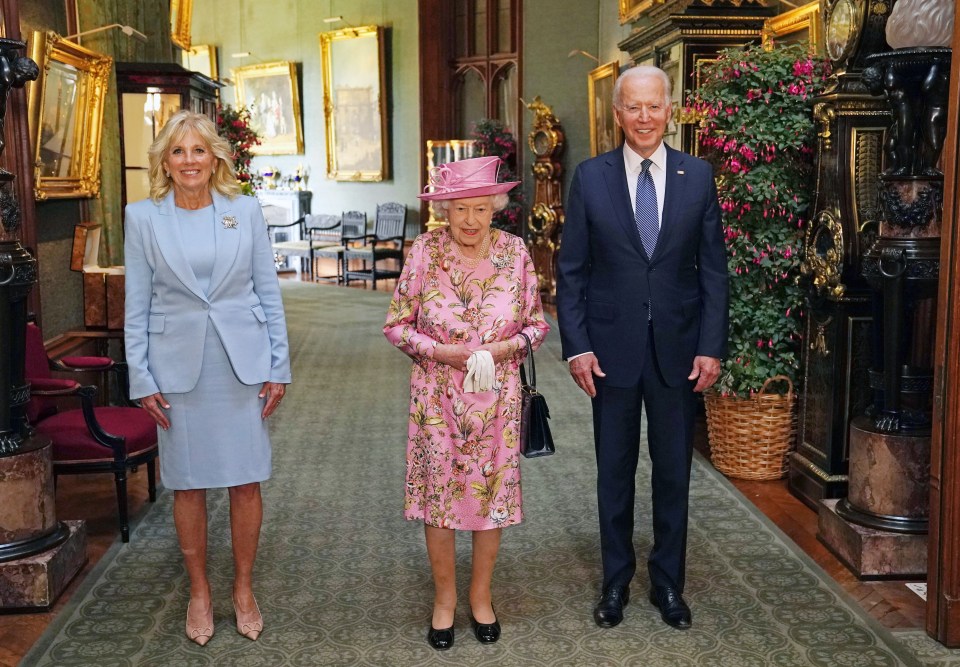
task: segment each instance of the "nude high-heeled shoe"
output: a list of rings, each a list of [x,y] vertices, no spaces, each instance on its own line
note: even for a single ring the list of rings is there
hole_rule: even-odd
[[[242,611],[234,596],[233,601],[236,618],[236,627],[239,634],[253,641],[258,639],[263,630],[263,621],[261,612],[254,598],[254,609],[251,611]]]
[[[212,605],[210,607],[207,615],[200,623],[191,624],[190,615],[190,604],[188,601],[185,629],[186,636],[192,641],[200,646],[206,645],[210,640],[214,633],[214,623]]]

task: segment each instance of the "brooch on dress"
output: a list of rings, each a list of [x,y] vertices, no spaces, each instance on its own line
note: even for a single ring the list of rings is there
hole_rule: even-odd
[[[222,223],[225,229],[230,229],[238,227],[238,222],[236,218],[232,216],[222,216]]]
[[[492,263],[496,269],[501,270],[509,266],[511,262],[511,258],[505,253],[499,253],[494,255],[490,258]]]

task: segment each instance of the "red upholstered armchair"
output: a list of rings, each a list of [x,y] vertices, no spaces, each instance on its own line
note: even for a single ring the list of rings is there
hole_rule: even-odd
[[[122,374],[124,366],[104,357],[67,358],[61,363],[48,361],[40,328],[28,323],[26,334],[26,378],[31,386],[31,398],[27,408],[27,417],[35,432],[52,440],[53,472],[55,481],[58,475],[112,472],[115,478],[118,500],[121,537],[124,542],[129,541],[127,471],[135,472],[140,464],[146,464],[150,502],[156,501],[156,475],[155,464],[158,453],[156,424],[145,411],[135,407],[95,407],[96,385],[83,386],[72,380],[52,377],[51,368],[61,371],[115,371]],[[58,407],[65,397],[79,398],[81,408],[62,410]],[[120,383],[122,392],[126,390],[124,377]]]

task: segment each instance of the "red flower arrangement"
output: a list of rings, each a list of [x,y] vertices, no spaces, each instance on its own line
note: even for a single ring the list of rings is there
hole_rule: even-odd
[[[498,176],[500,182],[519,180],[516,176],[516,166],[517,144],[513,134],[497,119],[482,119],[474,125],[473,137],[476,142],[477,156],[497,156],[503,161]],[[506,208],[494,215],[492,226],[516,235],[520,235],[521,221],[523,217],[523,194],[521,186],[516,186],[508,194],[510,200]]]
[[[249,110],[242,106],[237,108],[228,105],[218,106],[217,115],[217,123],[218,133],[229,142],[233,151],[235,172],[243,194],[253,195],[259,183],[259,176],[250,170],[250,166],[253,155],[251,151],[252,147],[262,143],[258,134],[251,126]]]

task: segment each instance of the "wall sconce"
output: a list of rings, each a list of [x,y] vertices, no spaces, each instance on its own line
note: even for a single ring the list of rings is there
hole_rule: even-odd
[[[577,49],[572,49],[568,54],[568,59],[576,55],[582,55],[594,61],[599,65],[600,63],[599,58],[583,50]]]
[[[119,28],[126,36],[134,38],[145,43],[148,41],[148,37],[143,33],[130,26],[116,23],[66,36],[62,39],[70,40],[87,35],[112,29]]]

